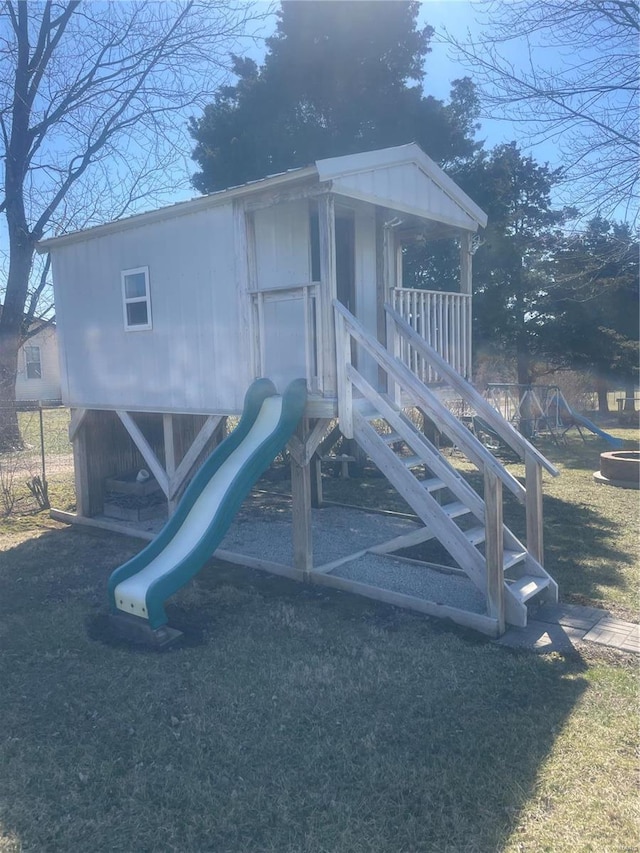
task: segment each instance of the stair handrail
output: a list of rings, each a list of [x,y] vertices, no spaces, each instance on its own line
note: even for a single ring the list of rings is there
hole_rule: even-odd
[[[417,349],[422,357],[431,364],[434,369],[449,382],[452,387],[468,400],[488,424],[513,451],[524,461],[528,457],[532,458],[554,477],[559,475],[559,470],[505,419],[497,411],[481,394],[450,365],[423,339],[389,303],[384,303],[385,312],[394,322],[398,331]]]
[[[353,437],[353,428],[349,422],[352,415],[340,410],[342,406],[347,410],[351,410],[351,383],[347,376],[346,365],[342,363],[342,354],[340,344],[341,330],[338,323],[342,322],[350,335],[393,377],[416,395],[425,409],[444,427],[443,431],[458,445],[479,468],[492,470],[495,474],[522,504],[526,500],[526,490],[522,485],[459,420],[441,405],[435,396],[405,364],[397,359],[365,329],[353,315],[339,301],[333,300],[336,319],[336,336],[338,383],[346,387],[339,389],[339,409],[342,430],[348,439]],[[344,354],[349,362],[349,347],[344,346]],[[434,411],[438,406],[442,409],[441,413]]]

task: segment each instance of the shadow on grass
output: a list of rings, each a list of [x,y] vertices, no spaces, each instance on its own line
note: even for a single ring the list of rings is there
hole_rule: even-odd
[[[617,522],[592,507],[576,504],[546,496],[544,500],[545,520],[545,548],[547,569],[558,582],[564,598],[576,597],[596,601],[602,600],[602,588],[610,588],[627,592],[631,576],[624,573],[623,568],[633,569],[636,560],[635,553],[623,545],[615,545],[617,537],[628,532],[629,519],[622,514]]]
[[[3,723],[0,828],[19,850],[110,851],[333,851],[337,853],[424,851],[500,851],[516,826],[556,737],[585,688],[582,660],[512,652],[425,618],[351,596],[213,562],[171,604],[172,622],[196,632],[203,642],[161,654],[139,654],[93,641],[84,631],[86,617],[103,598],[107,574],[138,547],[131,540],[64,530],[51,532],[4,552],[1,570],[4,628],[0,704]]]

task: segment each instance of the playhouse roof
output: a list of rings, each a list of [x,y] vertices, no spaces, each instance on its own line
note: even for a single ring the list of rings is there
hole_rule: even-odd
[[[191,214],[239,197],[248,196],[295,183],[321,183],[335,194],[385,207],[392,211],[466,230],[474,231],[486,225],[487,216],[453,180],[415,143],[401,146],[318,160],[314,165],[291,170],[189,200],[74,232],[40,241],[37,251],[44,252],[65,245],[179,216]]]

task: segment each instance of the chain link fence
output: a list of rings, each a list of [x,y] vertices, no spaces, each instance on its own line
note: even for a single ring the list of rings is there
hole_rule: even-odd
[[[50,405],[39,402],[21,401],[11,405],[0,405],[0,515],[28,514],[54,506],[61,509],[72,510],[75,505],[75,493],[72,444],[69,440],[70,410],[60,405]]]

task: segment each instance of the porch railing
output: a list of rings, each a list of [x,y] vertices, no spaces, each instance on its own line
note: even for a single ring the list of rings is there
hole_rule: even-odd
[[[411,328],[463,377],[468,379],[471,374],[471,294],[431,291],[406,288],[393,288],[393,307]],[[416,349],[401,341],[398,356],[424,383],[439,382],[441,378],[431,363]]]
[[[293,365],[297,356],[304,359],[304,370],[308,388],[313,393],[319,393],[323,391],[324,360],[322,344],[322,314],[320,304],[320,284],[315,282],[291,286],[287,285],[263,290],[250,292],[254,337],[256,375],[268,375],[269,366],[274,360]],[[280,310],[290,308],[294,319],[290,329],[300,328],[299,323],[300,313],[302,314],[303,344],[298,352],[290,337],[279,329],[279,333],[270,337],[267,333],[267,316],[270,309],[274,308],[277,302]]]

